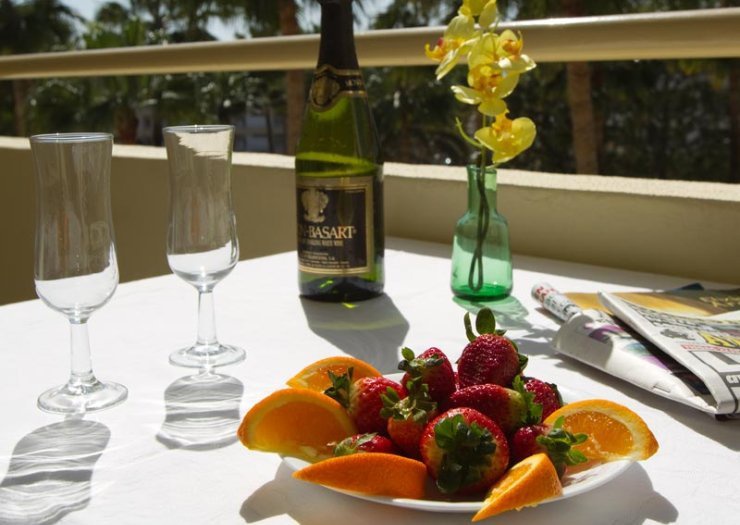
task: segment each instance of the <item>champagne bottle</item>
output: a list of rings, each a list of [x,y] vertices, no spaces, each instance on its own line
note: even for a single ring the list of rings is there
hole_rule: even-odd
[[[311,88],[301,134],[296,152],[297,226],[300,294],[315,300],[342,302],[363,300],[382,294],[384,282],[384,238],[382,164],[379,143],[354,45],[352,7],[352,0],[319,0],[322,9],[320,53]]]

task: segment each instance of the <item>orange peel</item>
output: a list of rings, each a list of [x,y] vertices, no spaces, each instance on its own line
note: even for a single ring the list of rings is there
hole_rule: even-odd
[[[357,433],[355,425],[343,407],[337,402],[325,395],[308,389],[296,388],[277,390],[254,405],[245,415],[237,432],[240,441],[249,449],[271,452],[297,457],[312,462],[332,456],[334,443]]]
[[[536,506],[543,501],[562,494],[562,486],[555,468],[545,453],[538,453],[524,459],[510,468],[491,488],[480,510],[473,516],[472,521],[478,521],[514,509],[519,510],[524,507]]]
[[[427,475],[426,467],[422,462],[394,454],[380,453],[359,453],[350,455],[331,458],[308,466],[293,473],[294,478],[342,490],[370,495],[404,498],[420,499],[424,498]]]
[[[643,419],[629,408],[615,402],[599,399],[588,399],[574,402],[561,407],[546,418],[543,424],[552,425],[560,416],[564,418],[563,429],[573,433],[585,433],[589,438],[583,443],[573,447],[581,452],[592,462],[603,462],[627,459],[644,460],[656,453],[659,447],[657,440]]]

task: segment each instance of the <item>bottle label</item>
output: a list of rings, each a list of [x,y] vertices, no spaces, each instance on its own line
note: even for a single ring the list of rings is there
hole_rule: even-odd
[[[304,272],[331,275],[351,275],[370,272],[370,265],[374,261],[372,208],[373,196],[373,177],[358,177],[354,176],[329,179],[311,179],[297,181],[298,247],[299,269]]]
[[[323,111],[331,108],[340,99],[344,97],[358,97],[367,98],[367,94],[365,88],[363,78],[359,70],[347,70],[337,69],[329,65],[324,65],[315,70],[313,81],[311,87],[309,99],[312,108],[319,111]]]

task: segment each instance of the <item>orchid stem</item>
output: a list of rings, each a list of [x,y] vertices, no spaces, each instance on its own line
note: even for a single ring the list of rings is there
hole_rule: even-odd
[[[476,175],[476,184],[479,195],[479,206],[477,228],[476,246],[471,261],[468,279],[468,285],[471,290],[477,292],[481,290],[484,284],[483,265],[483,248],[489,225],[489,206],[485,189],[485,180],[487,164],[486,162],[487,152],[485,147],[478,145],[480,148],[480,163],[478,171]],[[490,125],[489,118],[483,114],[483,127]]]

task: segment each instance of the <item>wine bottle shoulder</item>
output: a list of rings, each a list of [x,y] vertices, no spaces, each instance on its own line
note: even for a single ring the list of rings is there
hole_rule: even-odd
[[[367,99],[349,96],[340,100],[330,109],[320,111],[307,107],[302,131],[296,151],[296,161],[305,160],[326,160],[332,157],[336,159],[357,159],[351,163],[382,165],[381,151],[376,129]]]

